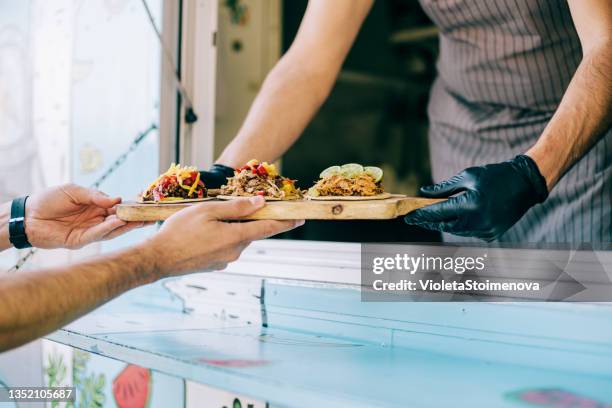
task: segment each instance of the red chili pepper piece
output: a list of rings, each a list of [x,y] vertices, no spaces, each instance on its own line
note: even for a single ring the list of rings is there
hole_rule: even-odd
[[[259,165],[256,170],[257,170],[257,174],[261,175],[259,176],[267,177],[268,173],[266,169],[263,165]]]
[[[255,194],[259,196],[264,196],[265,194],[265,192],[263,191],[257,191]]]

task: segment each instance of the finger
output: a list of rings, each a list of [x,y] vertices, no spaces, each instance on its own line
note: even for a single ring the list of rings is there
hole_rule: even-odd
[[[108,240],[110,240],[115,238],[126,233],[135,229],[141,228],[146,226],[146,223],[142,222],[129,222],[125,225],[117,228],[106,235],[101,239]]]
[[[434,231],[447,232],[453,232],[455,224],[456,224],[457,220],[445,222],[423,222],[415,225],[422,228]]]
[[[206,211],[207,215],[210,219],[223,220],[242,218],[253,213],[265,205],[265,199],[261,195],[248,198],[239,198],[224,202],[211,203],[202,208],[202,211]]]
[[[461,200],[456,196],[445,201],[420,208],[406,215],[404,221],[408,224],[416,225],[428,222],[442,222],[457,219],[460,214]]]
[[[91,203],[97,206],[104,208],[111,209],[122,201],[120,197],[109,197],[105,194],[99,191],[95,190],[89,190],[90,194]]]
[[[285,221],[265,220],[255,221],[237,224],[232,224],[232,226],[237,232],[237,236],[241,237],[242,241],[247,242],[263,239],[291,230],[300,226],[304,225],[304,220],[289,220]]]
[[[75,204],[81,204],[88,205],[92,204],[104,208],[111,208],[121,202],[121,198],[119,197],[112,198],[97,190],[89,189],[74,184],[70,184],[61,187],[61,190],[72,199]]]
[[[448,197],[462,191],[466,190],[466,186],[464,184],[464,177],[463,172],[459,174],[454,176],[449,179],[433,185],[421,187],[420,191],[423,196],[430,198],[441,198]]]
[[[121,220],[114,215],[112,215],[107,217],[104,221],[88,229],[82,234],[81,239],[81,246],[86,244],[104,239],[104,237],[108,235],[113,231],[126,225],[128,223]]]

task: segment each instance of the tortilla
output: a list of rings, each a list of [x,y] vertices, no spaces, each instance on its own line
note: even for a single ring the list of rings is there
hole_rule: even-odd
[[[143,204],[160,204],[165,205],[178,204],[196,202],[200,202],[205,201],[212,200],[215,198],[211,197],[207,197],[191,199],[169,200],[171,201],[147,201],[141,200],[143,199],[139,197],[137,201],[138,203]]]
[[[246,198],[255,196],[256,195],[246,196],[222,195],[217,195],[215,198],[223,200],[229,200],[241,198]],[[267,201],[294,201],[299,199],[300,198],[290,199],[284,199],[276,197],[263,196],[263,198]]]
[[[383,193],[371,196],[315,196],[305,195],[305,198],[309,200],[330,201],[358,201],[375,200],[379,200],[386,199],[392,197],[392,193],[384,192]]]

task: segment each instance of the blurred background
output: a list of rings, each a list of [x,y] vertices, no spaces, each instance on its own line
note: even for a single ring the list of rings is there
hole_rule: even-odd
[[[138,133],[159,122],[160,68],[160,47],[139,1],[107,0],[27,0],[22,1],[0,0],[0,200],[4,202],[49,186],[70,182],[90,187],[129,146]],[[100,185],[100,189],[110,194],[130,198],[159,172],[158,156],[160,150],[157,132],[151,132],[116,170]],[[48,251],[34,258],[32,263],[49,264],[125,245],[140,239],[151,232],[150,228],[127,235],[116,241],[93,246],[79,253]],[[3,253],[0,257],[0,269],[8,268],[16,259],[17,253]],[[157,19],[161,19],[162,0],[147,0],[152,12]]]

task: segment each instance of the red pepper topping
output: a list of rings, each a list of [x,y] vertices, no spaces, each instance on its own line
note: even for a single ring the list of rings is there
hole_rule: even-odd
[[[256,170],[258,175],[265,177],[269,176],[268,175],[268,173],[266,169],[263,165],[260,164],[257,168]]]
[[[255,194],[259,196],[264,196],[265,194],[265,192],[263,191],[257,191]]]
[[[155,189],[153,191],[153,197],[155,201],[161,201],[164,197],[165,199],[165,195],[160,192],[159,190]]]

